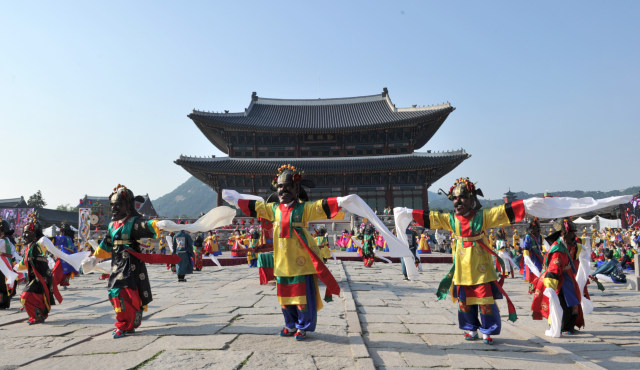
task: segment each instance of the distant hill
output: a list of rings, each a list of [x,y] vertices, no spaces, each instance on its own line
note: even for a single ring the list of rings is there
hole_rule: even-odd
[[[197,218],[201,213],[206,212],[216,206],[217,195],[211,188],[194,177],[191,177],[184,183],[171,192],[153,201],[153,205],[160,216],[175,218],[179,217],[188,218]],[[554,196],[563,196],[580,198],[583,197],[592,197],[598,199],[613,196],[635,194],[640,191],[640,185],[622,190],[616,190],[607,192],[597,191],[566,191],[550,192]],[[428,191],[430,210],[452,210],[452,204],[445,195],[440,195],[436,193]],[[525,192],[514,192],[518,200],[533,197],[543,197],[543,193],[530,194]],[[491,199],[491,201],[481,198],[479,199],[485,208],[503,203],[502,199]]]
[[[171,192],[153,201],[154,206],[160,217],[179,218],[197,218],[201,213],[205,213],[216,206],[217,196],[216,192],[210,187],[194,177],[190,177],[187,181]]]

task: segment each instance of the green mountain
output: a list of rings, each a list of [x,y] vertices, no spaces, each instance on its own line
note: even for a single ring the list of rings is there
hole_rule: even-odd
[[[171,192],[153,201],[153,205],[160,217],[179,218],[197,218],[201,213],[205,213],[216,206],[217,198],[216,192],[210,187],[194,177],[190,177],[187,181]]]
[[[211,188],[192,176],[184,183],[171,192],[153,201],[153,205],[160,216],[175,218],[179,217],[186,218],[197,218],[201,213],[205,213],[216,206],[217,195]],[[550,192],[554,196],[561,196],[581,198],[582,197],[592,197],[598,199],[613,196],[635,194],[640,191],[640,185],[622,190],[616,190],[607,192],[597,191],[566,191]],[[452,204],[445,195],[439,194],[428,191],[430,210],[452,210]],[[484,207],[489,207],[503,203],[503,199],[494,199],[488,200],[479,198]],[[525,192],[514,192],[517,199],[524,199],[532,197],[543,197],[543,193],[530,194]]]

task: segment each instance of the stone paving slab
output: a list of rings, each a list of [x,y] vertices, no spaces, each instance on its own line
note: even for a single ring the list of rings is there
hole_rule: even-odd
[[[14,367],[24,363],[38,359],[42,357],[47,357],[66,347],[72,346],[85,340],[89,337],[75,336],[77,337],[40,337],[4,338],[0,338],[0,346],[3,354],[0,358],[0,367]]]
[[[451,364],[452,368],[465,369],[491,369],[494,367],[491,365],[481,357],[477,356],[470,356],[469,353],[470,351],[460,348],[454,349],[446,349],[445,351],[449,357]]]
[[[169,335],[161,337],[149,344],[149,348],[155,349],[158,351],[168,348],[172,348],[178,350],[222,350],[228,348],[226,347],[238,337],[234,334],[217,334],[215,335],[185,336],[177,336]]]
[[[461,330],[458,327],[458,325],[448,324],[417,324],[405,323],[404,326],[410,333],[415,334],[429,334],[452,335],[463,335]]]
[[[168,349],[163,351],[150,361],[145,364],[144,368],[153,369],[183,369],[187,368],[200,369],[236,369],[241,367],[252,355],[251,351],[214,351],[182,350]]]
[[[411,330],[403,324],[393,323],[362,323],[362,330],[367,333],[406,333]]]
[[[148,350],[142,349],[143,350],[130,352],[125,355],[115,353],[111,354],[103,354],[88,356],[54,356],[31,363],[25,366],[21,366],[20,369],[39,370],[48,368],[53,369],[62,369],[77,368],[83,364],[91,369],[102,370],[113,370],[115,367],[125,369],[135,368],[137,366],[152,358],[155,354]]]
[[[258,335],[242,334],[228,346],[230,350],[241,350],[249,348],[255,351],[271,352],[282,354],[306,354],[320,356],[330,354],[342,357],[351,357],[348,335],[341,336],[325,333],[318,330],[316,332],[310,333],[305,341],[299,342],[292,337],[281,337],[278,335]]]
[[[450,367],[452,364],[446,351],[437,349],[425,349],[418,351],[409,351],[401,350],[401,355],[408,367],[422,367],[426,366],[431,367]]]
[[[156,336],[143,336],[139,335],[135,336],[128,336],[114,341],[109,331],[109,333],[95,337],[90,340],[68,348],[55,355],[60,356],[88,355],[99,354],[105,354],[129,352],[134,352],[140,350],[159,338]]]

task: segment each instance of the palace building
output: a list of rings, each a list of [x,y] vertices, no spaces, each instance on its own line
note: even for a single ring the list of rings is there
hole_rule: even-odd
[[[195,110],[188,116],[216,148],[229,156],[205,158],[182,156],[174,162],[211,187],[218,193],[218,205],[222,205],[221,190],[228,189],[259,195],[266,199],[271,193],[270,186],[278,167],[283,164],[292,164],[315,182],[316,187],[308,190],[309,197],[313,199],[357,193],[374,209],[401,206],[427,210],[429,186],[471,156],[463,150],[433,153],[415,151],[426,145],[454,109],[449,103],[424,107],[396,108],[389,98],[388,90],[384,88],[381,94],[358,97],[330,99],[283,99],[261,98],[254,91],[249,106],[242,113],[214,113]]]

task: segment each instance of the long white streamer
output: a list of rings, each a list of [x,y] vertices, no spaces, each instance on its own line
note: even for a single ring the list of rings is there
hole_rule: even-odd
[[[539,277],[541,273],[539,269],[537,267],[533,262],[529,255],[525,255],[524,258],[524,262],[525,264],[533,274],[537,277]]]
[[[1,258],[3,259],[0,259],[0,270],[4,275],[6,279],[6,284],[10,287],[8,288],[12,288],[14,284],[14,281],[18,278],[18,274],[17,273],[13,271],[11,266],[8,266],[8,264],[5,260],[5,258]]]
[[[212,253],[207,256],[207,257],[213,261],[217,266],[221,268],[222,267],[219,261],[213,253]]]
[[[387,263],[392,263],[392,261],[385,257],[380,255],[379,256],[377,252],[374,247],[373,250],[373,252],[376,257],[386,262]]]
[[[608,207],[630,202],[634,195],[624,195],[605,198],[597,200],[591,197],[577,198],[563,197],[531,198],[523,200],[526,212],[531,215],[541,218],[549,219],[572,216],[589,212]]]
[[[78,272],[82,264],[83,260],[90,255],[90,252],[84,251],[72,254],[67,254],[63,252],[51,242],[51,240],[46,237],[42,237],[38,242],[42,245],[54,256],[68,263]]]
[[[549,298],[549,319],[550,329],[545,331],[545,335],[550,337],[559,338],[561,335],[561,323],[563,312],[559,299],[555,290],[551,288],[547,287],[543,294]]]
[[[91,246],[94,251],[95,252],[99,247],[98,243],[93,239],[90,239],[88,242],[90,246]]]
[[[198,232],[205,232],[224,226],[231,224],[237,212],[233,208],[225,206],[221,206],[212,209],[208,213],[201,217],[195,222],[191,224],[177,224],[169,220],[162,220],[157,222],[157,227],[162,230],[171,232],[184,230],[185,231],[193,233]]]
[[[173,241],[171,236],[166,234],[165,239],[172,255],[174,252]]]
[[[393,211],[394,215],[396,233],[398,234],[398,237],[407,248],[408,250],[409,243],[405,232],[413,219],[412,210],[405,207],[395,207]],[[412,280],[415,280],[419,276],[417,267],[415,269],[415,257],[412,255],[408,256],[402,256],[407,272],[407,277]]]
[[[505,269],[504,273],[512,273],[510,272],[516,270],[516,265],[511,256],[509,252],[503,250],[498,253],[499,257],[503,259],[505,265]]]
[[[591,249],[591,241],[590,237],[585,237],[585,241],[582,248],[581,252],[579,256],[580,265],[577,272],[576,276],[576,280],[580,289],[578,293],[582,295],[590,273],[591,267],[590,263]],[[581,306],[584,314],[589,314],[593,312],[594,307],[593,302],[586,297],[582,296],[581,299]]]
[[[98,260],[94,255],[85,259],[82,264],[82,270],[83,274],[87,274],[95,272],[105,274],[111,274],[111,260],[103,261],[99,263],[97,262]]]

